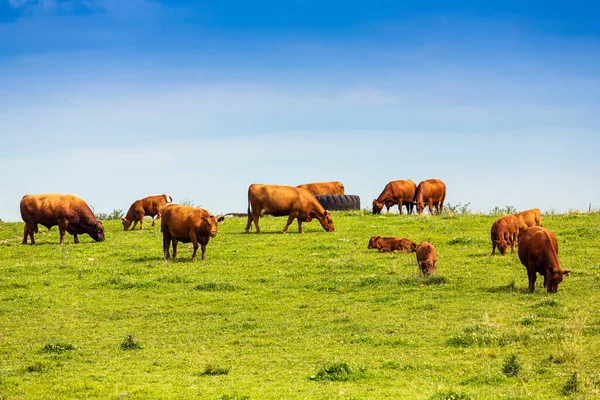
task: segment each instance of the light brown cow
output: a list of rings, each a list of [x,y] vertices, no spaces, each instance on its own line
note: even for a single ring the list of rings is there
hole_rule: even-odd
[[[344,186],[341,182],[337,181],[330,182],[318,182],[299,185],[296,187],[307,189],[315,195],[344,195]]]
[[[394,252],[411,253],[415,251],[417,246],[415,243],[406,238],[401,238],[383,237],[376,235],[371,237],[368,245],[368,249],[377,248],[381,252]]]
[[[414,200],[418,213],[422,214],[427,204],[432,215],[434,206],[438,215],[443,212],[443,207],[446,195],[446,186],[444,182],[438,179],[431,179],[420,182],[416,189]]]
[[[192,242],[193,248],[192,261],[197,260],[197,255],[198,244],[200,244],[202,253],[202,259],[205,260],[206,247],[210,238],[217,236],[218,224],[224,220],[224,216],[218,217],[211,215],[206,209],[178,205],[174,204],[164,208],[162,214],[161,231],[163,234],[163,247],[165,259],[170,259],[169,249],[172,242],[173,250],[173,258],[177,258],[177,245],[179,241],[186,243]]]
[[[414,199],[416,189],[416,185],[412,180],[408,179],[409,180],[398,180],[389,182],[384,188],[378,198],[373,200],[372,207],[372,214],[380,214],[385,204],[387,211],[385,212],[389,213],[389,209],[396,204],[398,204],[399,214],[402,214],[402,206],[405,205],[408,214],[412,214],[414,205],[413,199]]]
[[[426,277],[436,272],[437,264],[437,255],[435,247],[431,243],[427,242],[421,242],[416,249],[416,256],[419,267],[422,274]]]
[[[34,233],[38,233],[38,224],[41,224],[49,229],[53,226],[58,225],[60,234],[60,244],[64,244],[65,231],[73,235],[75,243],[79,243],[78,234],[87,233],[90,237],[96,241],[104,241],[104,229],[102,223],[98,221],[86,202],[77,196],[70,194],[40,194],[38,195],[25,195],[20,202],[20,210],[23,221],[25,222],[23,244],[27,244],[27,237],[30,237],[31,244],[35,244]]]
[[[532,208],[534,209],[527,210],[515,215],[519,218],[520,223],[519,227],[521,231],[529,227],[536,226],[542,226],[541,221],[541,211],[537,208]]]
[[[260,233],[259,223],[259,218],[264,215],[283,216],[289,216],[282,233],[286,233],[289,225],[297,218],[299,232],[304,233],[302,226],[302,222],[309,222],[316,217],[327,232],[335,231],[331,213],[324,209],[313,193],[306,189],[289,186],[257,184],[251,184],[248,190],[248,222],[245,230],[248,232],[253,221],[256,228],[256,233]]]
[[[507,247],[511,246],[511,254],[514,254],[515,245],[518,243],[518,240],[520,221],[516,215],[510,214],[509,215],[505,215],[497,219],[493,224],[491,230],[492,251],[491,255],[495,255],[495,249],[497,247],[501,255],[505,255],[507,251]]]
[[[138,222],[140,223],[140,230],[143,230],[143,220],[146,215],[153,217],[152,226],[154,226],[157,219],[161,218],[162,209],[168,204],[172,202],[172,197],[165,194],[160,195],[151,196],[138,200],[136,200],[130,207],[125,217],[121,219],[125,231],[129,229],[129,228],[134,229]],[[131,226],[132,222],[134,226]]]
[[[569,275],[571,271],[561,269],[558,257],[558,244],[555,236],[549,229],[537,226],[524,229],[521,235],[519,248],[518,252],[520,261],[527,269],[529,288],[529,292],[534,292],[537,273],[544,277],[544,285],[548,293],[556,293],[558,285],[563,279],[564,275]]]

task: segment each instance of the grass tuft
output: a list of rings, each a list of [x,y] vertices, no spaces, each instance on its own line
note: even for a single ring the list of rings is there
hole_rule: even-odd
[[[56,342],[58,343],[50,343],[45,345],[42,349],[44,352],[49,353],[54,353],[58,354],[70,351],[76,350],[75,348],[72,344],[68,343],[60,342]]]
[[[233,394],[227,394],[223,395],[218,399],[223,400],[246,400],[250,399],[250,396],[244,395],[240,395],[235,393]]]
[[[324,366],[319,369],[316,374],[310,377],[311,380],[322,381],[338,381],[342,382],[353,381],[365,377],[365,369],[361,368],[356,369],[352,368],[345,362],[336,362]]]
[[[120,347],[124,350],[135,350],[142,349],[142,347],[139,343],[134,340],[134,336],[130,334],[129,335],[128,334],[120,345]]]
[[[34,362],[26,367],[26,371],[29,372],[42,372],[48,369],[48,368],[47,364],[41,361],[34,361]]]
[[[195,289],[193,290],[204,291],[235,291],[239,288],[234,285],[228,283],[210,282],[206,282],[204,283],[199,284],[193,288]]]
[[[225,375],[229,374],[231,367],[222,367],[212,364],[206,364],[204,371],[200,374],[203,376],[210,376]]]
[[[469,400],[473,398],[469,395],[465,393],[461,392],[457,392],[453,390],[445,390],[443,391],[438,391],[433,394],[429,399],[430,400]]]
[[[521,366],[515,354],[513,354],[508,357],[505,360],[502,367],[502,372],[505,376],[510,377],[517,377],[521,370]]]
[[[579,392],[580,388],[580,384],[577,371],[576,373],[575,371],[565,383],[562,388],[561,393],[566,396]]]

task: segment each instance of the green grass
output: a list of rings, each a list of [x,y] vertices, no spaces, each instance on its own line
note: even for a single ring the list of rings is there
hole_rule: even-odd
[[[180,244],[179,259],[167,262],[163,259],[160,223],[143,231],[123,231],[119,221],[105,221],[106,242],[96,243],[84,234],[76,246],[68,234],[65,245],[58,246],[58,229],[40,228],[35,246],[21,245],[23,223],[3,223],[0,232],[0,399],[77,399],[84,398],[181,399],[339,399],[561,399],[565,393],[585,400],[600,396],[600,293],[600,213],[543,216],[543,224],[557,234],[561,266],[572,271],[553,296],[545,293],[539,276],[534,294],[528,293],[526,272],[516,254],[491,257],[490,228],[496,216],[475,215],[443,216],[372,215],[364,212],[338,212],[334,213],[335,233],[326,233],[316,221],[303,225],[307,234],[299,235],[294,224],[287,235],[280,234],[286,218],[261,218],[262,235],[244,233],[245,218],[227,218],[207,247],[206,261],[191,262],[191,245]],[[380,253],[366,248],[373,234],[402,237],[434,243],[438,254],[438,275],[421,279],[414,254]],[[502,369],[513,354],[520,365],[518,376],[505,376]]]

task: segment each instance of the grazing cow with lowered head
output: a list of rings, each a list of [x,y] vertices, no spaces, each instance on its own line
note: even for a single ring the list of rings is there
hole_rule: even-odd
[[[376,235],[371,237],[368,245],[368,249],[377,248],[381,252],[394,252],[411,253],[415,251],[417,246],[415,243],[406,238],[399,238],[383,237]]]
[[[426,205],[428,205],[430,214],[433,214],[433,207],[435,207],[437,214],[441,214],[446,196],[446,186],[444,182],[438,179],[431,179],[420,182],[416,189],[415,193],[414,202],[417,208],[417,213],[422,214]]]
[[[289,225],[297,218],[299,232],[304,233],[302,226],[302,222],[309,222],[316,217],[327,232],[335,231],[331,213],[323,208],[313,193],[306,189],[288,186],[277,185],[251,184],[248,190],[248,222],[245,230],[248,232],[253,221],[256,228],[256,233],[260,233],[259,223],[259,218],[264,215],[283,216],[289,216],[282,233],[286,233]]]
[[[385,204],[386,208],[386,213],[389,213],[389,209],[396,204],[398,204],[399,214],[402,214],[402,206],[405,205],[408,214],[412,214],[414,205],[413,201],[416,189],[416,184],[411,179],[407,180],[398,180],[389,182],[384,188],[378,198],[373,200],[372,207],[372,214],[380,214]]]
[[[510,214],[509,215],[505,215],[497,219],[493,224],[491,230],[492,251],[491,255],[495,255],[495,249],[497,247],[501,255],[505,255],[509,245],[511,248],[511,254],[514,254],[515,243],[517,245],[519,232],[520,220],[516,215]]]
[[[571,271],[561,269],[558,257],[558,244],[555,236],[551,231],[546,228],[535,226],[525,229],[521,234],[520,243],[518,253],[520,261],[527,269],[529,288],[529,292],[534,292],[537,273],[544,277],[544,285],[548,293],[556,293],[558,285],[563,279],[564,275],[569,275]]]
[[[318,182],[306,184],[299,185],[296,187],[307,189],[315,195],[344,195],[344,186],[341,182],[335,181],[330,182]]]
[[[170,257],[169,251],[171,243],[173,248],[173,258],[177,258],[177,245],[179,241],[186,243],[192,242],[193,247],[192,261],[197,261],[196,257],[198,246],[200,243],[202,254],[202,261],[205,257],[206,247],[210,238],[217,236],[218,224],[224,220],[224,216],[218,217],[211,215],[206,209],[177,205],[170,205],[163,209],[162,215],[161,230],[163,234],[163,247],[165,258],[167,261]]]
[[[431,243],[427,242],[421,242],[416,249],[416,256],[419,267],[422,274],[426,277],[436,272],[437,264],[437,255],[435,247]]]
[[[27,244],[27,237],[30,237],[31,244],[35,244],[34,233],[38,233],[38,223],[50,229],[53,226],[58,225],[60,234],[60,244],[64,244],[65,231],[73,235],[75,243],[79,243],[78,234],[82,234],[87,233],[94,241],[104,241],[104,229],[102,223],[98,221],[86,202],[77,196],[70,194],[40,194],[38,195],[25,195],[20,202],[20,210],[23,221],[25,222],[23,244]]]
[[[168,204],[172,202],[172,197],[165,194],[160,195],[151,196],[135,201],[130,207],[125,217],[121,219],[125,231],[129,229],[129,228],[134,229],[138,222],[140,223],[140,230],[143,230],[143,220],[146,215],[153,217],[152,226],[154,226],[157,219],[161,218],[162,209]],[[134,226],[131,226],[132,222]]]

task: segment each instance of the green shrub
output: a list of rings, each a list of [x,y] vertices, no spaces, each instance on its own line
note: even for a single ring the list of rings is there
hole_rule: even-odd
[[[75,347],[69,343],[57,342],[58,343],[45,344],[42,350],[47,353],[55,353],[59,354],[64,352],[69,351],[75,350]]]
[[[134,336],[130,334],[129,335],[128,334],[120,345],[123,350],[133,350],[142,349],[142,346],[134,340]]]
[[[357,369],[351,368],[346,362],[335,362],[322,367],[318,370],[316,374],[310,377],[311,380],[322,381],[353,381],[362,378],[365,374],[365,370],[361,368]]]
[[[205,368],[201,375],[206,376],[227,375],[232,367],[220,367],[212,364],[208,364]]]
[[[579,381],[577,372],[574,372],[571,376],[562,387],[562,394],[566,396],[569,395],[576,393],[580,390],[580,383]]]
[[[521,370],[521,366],[515,354],[512,354],[512,355],[506,358],[502,367],[502,372],[505,376],[510,377],[514,377],[518,376]]]

